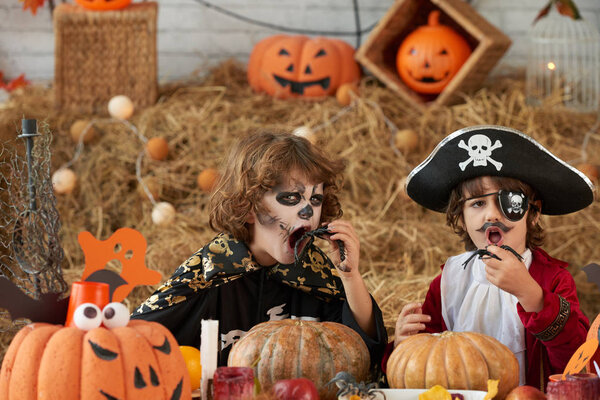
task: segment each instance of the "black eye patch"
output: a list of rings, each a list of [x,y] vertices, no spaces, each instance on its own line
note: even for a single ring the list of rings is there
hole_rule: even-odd
[[[502,212],[507,219],[514,222],[521,220],[524,216],[529,207],[527,196],[519,191],[506,191],[500,190],[498,193],[498,200],[499,206]]]

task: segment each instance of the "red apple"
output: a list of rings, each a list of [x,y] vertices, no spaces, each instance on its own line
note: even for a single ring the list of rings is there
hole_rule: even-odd
[[[512,390],[507,396],[504,400],[546,400],[547,398],[545,394],[533,386],[523,385],[524,386],[519,386]]]
[[[274,395],[277,400],[319,400],[318,392],[314,383],[310,380],[306,378],[296,378],[294,379],[289,379],[277,381],[272,388]]]

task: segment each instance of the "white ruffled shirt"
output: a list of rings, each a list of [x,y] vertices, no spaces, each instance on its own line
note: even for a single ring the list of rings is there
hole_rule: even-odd
[[[450,257],[446,262],[442,272],[440,288],[441,294],[442,316],[448,330],[461,332],[466,331],[472,331],[481,333],[494,337],[509,348],[515,355],[519,363],[520,371],[520,385],[525,384],[526,348],[524,327],[518,315],[516,306],[518,301],[515,296],[498,288],[487,280],[485,270],[485,264],[476,255],[464,269],[463,264],[473,253],[468,252],[457,256]],[[527,248],[522,255],[524,263],[529,270],[532,260],[532,252]]]

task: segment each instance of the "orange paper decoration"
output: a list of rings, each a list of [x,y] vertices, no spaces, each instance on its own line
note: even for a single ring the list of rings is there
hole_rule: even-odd
[[[110,283],[111,302],[121,302],[136,285],[154,285],[159,283],[162,277],[160,272],[151,270],[145,265],[146,241],[141,233],[131,228],[120,228],[105,240],[98,240],[89,232],[85,231],[78,234],[78,240],[85,255],[85,268],[81,277],[81,281],[98,281]],[[122,266],[120,275],[111,270],[103,269],[110,260],[118,260]]]

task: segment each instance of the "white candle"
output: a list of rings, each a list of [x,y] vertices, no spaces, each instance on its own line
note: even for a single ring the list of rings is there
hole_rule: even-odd
[[[208,391],[209,387],[208,386],[209,380],[212,380],[215,371],[217,367],[219,346],[219,327],[218,329],[219,321],[217,320],[201,320],[201,342],[200,346],[202,371],[201,386],[201,394],[203,400],[209,400]]]

